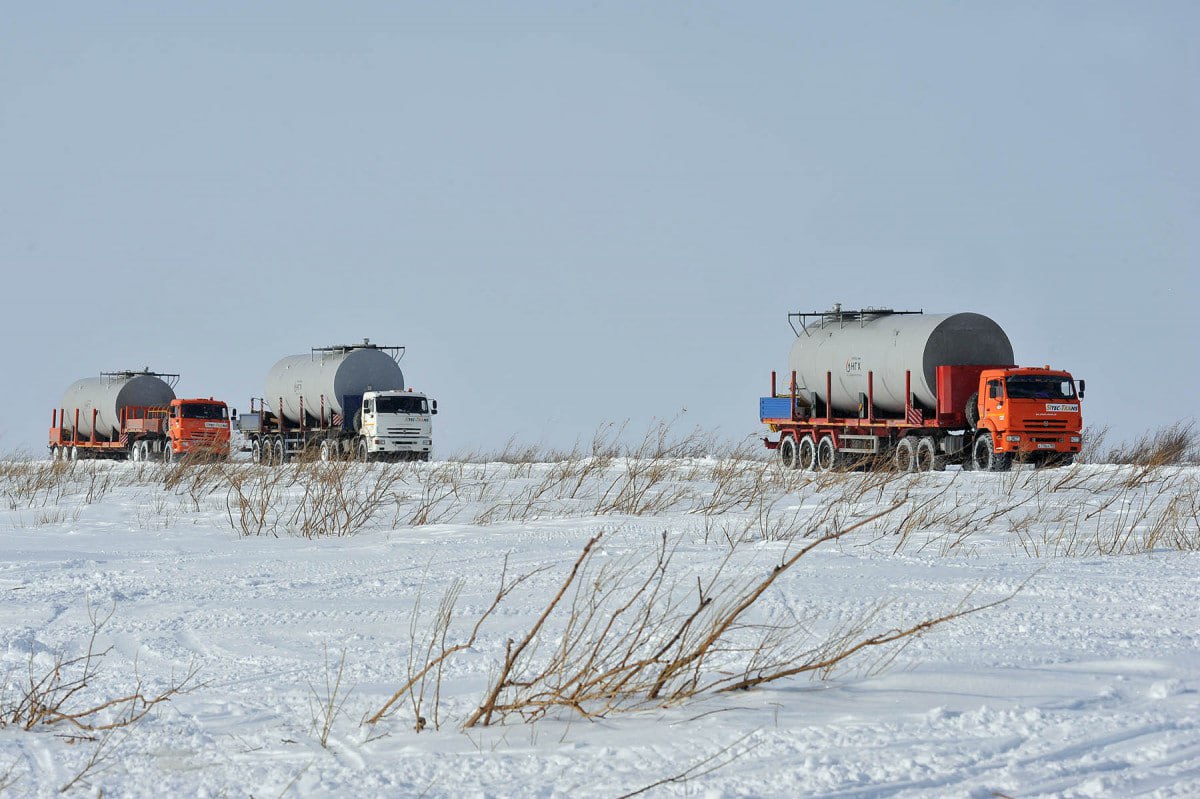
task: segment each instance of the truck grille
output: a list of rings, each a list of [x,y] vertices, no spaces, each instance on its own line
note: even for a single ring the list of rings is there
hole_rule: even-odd
[[[1030,429],[1035,429],[1039,428],[1048,429],[1066,429],[1069,424],[1067,420],[1031,420],[1027,422],[1026,427]]]
[[[420,428],[398,427],[391,427],[386,429],[386,433],[389,435],[405,436],[414,437],[420,435]]]

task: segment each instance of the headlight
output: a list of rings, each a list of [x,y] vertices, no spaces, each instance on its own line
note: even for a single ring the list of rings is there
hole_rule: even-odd
[[[1081,443],[1081,437],[1079,436],[1071,436],[1070,438],[1070,442],[1073,443]]]
[[[1011,442],[1020,442],[1020,435],[1007,435],[1005,438],[1006,441]]]

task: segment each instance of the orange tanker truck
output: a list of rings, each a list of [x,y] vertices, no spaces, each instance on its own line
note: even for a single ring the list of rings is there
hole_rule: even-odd
[[[837,304],[829,311],[788,314],[795,337],[783,386],[773,371],[770,396],[760,398],[760,419],[774,436],[762,439],[787,468],[822,470],[883,467],[909,471],[943,470],[947,464],[987,471],[1005,471],[1017,460],[1044,466],[1069,465],[1082,448],[1081,402],[1085,385],[1060,368],[1015,366],[1011,343],[999,324],[977,313],[934,314],[886,309],[844,310]]]
[[[169,463],[184,456],[223,459],[229,457],[230,415],[226,403],[210,398],[180,399],[173,391],[180,375],[145,371],[108,372],[72,383],[64,394],[60,407],[53,411],[49,437],[50,454],[53,460],[76,460],[84,458],[128,459],[134,461],[160,460]]]

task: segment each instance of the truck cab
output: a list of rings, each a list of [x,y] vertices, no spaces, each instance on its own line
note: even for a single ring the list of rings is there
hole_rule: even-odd
[[[1003,470],[1016,458],[1031,461],[1039,465],[1050,463],[1071,463],[1082,446],[1081,402],[1084,387],[1081,380],[1077,391],[1076,382],[1070,373],[1045,366],[1041,368],[1021,367],[983,370],[980,374],[977,406],[978,418],[972,454],[975,466],[982,469]]]
[[[230,414],[226,403],[212,398],[177,399],[171,400],[164,423],[164,431],[167,435],[167,445],[174,456],[196,456],[223,459],[228,457],[230,446]]]
[[[371,456],[411,460],[430,460],[432,448],[432,415],[437,414],[437,402],[428,398],[425,394],[409,390],[365,391],[362,401],[360,435],[367,455]]]

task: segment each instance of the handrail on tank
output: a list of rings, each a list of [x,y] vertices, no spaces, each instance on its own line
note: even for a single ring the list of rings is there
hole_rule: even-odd
[[[144,376],[155,377],[161,379],[165,382],[173,389],[177,386],[181,375],[174,373],[161,373],[150,370],[149,367],[144,367],[143,370],[120,370],[112,372],[101,372],[100,377],[131,379],[135,377]]]
[[[916,315],[923,314],[923,310],[911,311],[900,311],[888,308],[875,308],[869,307],[859,310],[843,310],[840,303],[836,303],[832,309],[820,312],[789,312],[788,317],[788,322],[796,336],[810,335],[807,319],[820,319],[822,325],[828,322],[837,322],[840,327],[844,327],[847,321],[857,321],[860,327],[869,321],[878,317],[888,315]],[[796,321],[800,322],[800,330],[796,329]]]
[[[335,345],[311,348],[311,353],[314,361],[318,353],[344,354],[359,349],[374,349],[381,350],[390,354],[393,360],[397,362],[402,359],[406,349],[406,346],[389,346],[372,344],[368,338],[364,338],[361,344]]]

